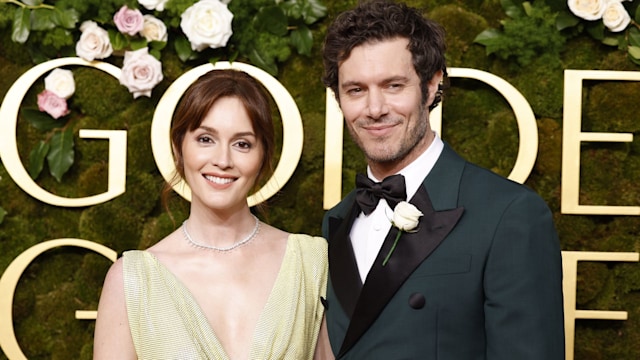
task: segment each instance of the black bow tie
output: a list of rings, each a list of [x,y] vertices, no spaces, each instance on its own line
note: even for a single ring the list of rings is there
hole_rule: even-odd
[[[358,174],[356,178],[356,201],[365,215],[369,215],[377,206],[380,199],[384,198],[392,209],[396,206],[398,202],[406,200],[406,193],[404,177],[403,175],[398,174],[387,177],[380,183],[373,181],[363,174]]]

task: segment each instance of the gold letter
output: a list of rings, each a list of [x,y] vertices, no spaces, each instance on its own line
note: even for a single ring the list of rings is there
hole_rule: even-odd
[[[26,268],[37,256],[50,249],[63,246],[73,246],[85,248],[96,252],[115,262],[117,254],[114,250],[97,243],[80,239],[65,238],[63,239],[52,240],[37,244],[28,249],[12,261],[0,278],[0,318],[6,319],[0,323],[0,346],[8,358],[14,360],[27,360],[20,348],[14,333],[12,317],[12,309],[14,293],[18,282],[22,274]]]
[[[640,207],[634,206],[599,206],[579,205],[580,173],[580,142],[633,142],[633,133],[605,133],[581,132],[581,115],[582,79],[603,80],[640,80],[640,72],[581,70],[565,70],[564,85],[563,143],[562,160],[561,205],[561,214],[590,214],[597,215],[601,214],[620,215],[640,215]]]
[[[566,360],[573,360],[574,354],[575,326],[575,319],[625,320],[627,319],[627,311],[613,311],[579,310],[576,309],[576,297],[577,265],[578,261],[627,261],[638,262],[640,257],[640,253],[594,252],[584,252],[562,251],[563,267],[563,283],[564,305],[565,341],[565,348]]]
[[[538,134],[535,116],[529,104],[521,93],[505,80],[490,73],[480,70],[465,68],[448,68],[449,77],[459,77],[479,80],[491,86],[504,96],[514,111],[519,129],[519,147],[516,162],[508,178],[515,181],[522,183],[527,179],[535,163],[538,147]],[[339,111],[338,104],[330,89],[327,93],[325,157],[324,199],[323,203],[324,209],[329,209],[341,200],[342,150],[342,115]],[[441,135],[442,119],[442,105],[435,108],[430,114],[431,127]]]
[[[33,83],[49,70],[66,65],[80,65],[93,67],[108,73],[116,78],[120,76],[120,69],[110,64],[102,62],[88,62],[79,58],[61,58],[40,64],[32,68],[22,75],[8,91],[0,107],[0,138],[0,156],[9,174],[18,186],[36,199],[52,205],[68,207],[80,207],[98,204],[114,198],[125,192],[126,176],[126,131],[90,130],[80,130],[80,138],[101,138],[110,139],[109,150],[109,162],[110,160],[108,191],[97,195],[81,198],[67,198],[57,196],[43,189],[33,181],[22,165],[19,155],[15,136],[19,109],[22,100]]]
[[[164,179],[169,182],[176,170],[173,158],[170,137],[171,122],[173,113],[181,97],[188,87],[199,77],[210,70],[231,68],[244,71],[259,80],[272,95],[280,112],[283,123],[283,143],[281,157],[273,175],[259,191],[248,198],[249,206],[255,205],[270,198],[290,179],[297,166],[302,152],[303,140],[303,128],[299,110],[294,100],[286,89],[273,76],[258,68],[244,63],[219,61],[215,65],[205,64],[197,67],[180,76],[167,90],[157,105],[152,124],[151,135],[152,149],[156,163]],[[191,200],[191,193],[187,184],[183,181],[174,186],[174,190],[187,200]]]

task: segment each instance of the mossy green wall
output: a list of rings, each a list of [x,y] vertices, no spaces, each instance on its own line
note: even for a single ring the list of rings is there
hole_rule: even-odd
[[[29,197],[14,182],[0,163],[0,206],[8,212],[0,228],[0,273],[28,247],[55,238],[80,238],[103,244],[117,251],[147,247],[171,231],[175,225],[159,203],[163,182],[152,157],[149,135],[154,106],[170,84],[193,65],[185,65],[169,53],[163,54],[164,81],[153,90],[153,97],[135,99],[110,76],[90,68],[74,67],[77,90],[71,101],[77,121],[73,123],[74,129],[128,130],[126,194],[101,205],[84,208],[64,208],[48,205]],[[430,9],[431,16],[442,23],[447,30],[449,46],[448,66],[480,69],[504,78],[524,95],[536,114],[539,134],[539,151],[535,167],[527,183],[544,197],[554,213],[563,250],[629,252],[640,251],[640,218],[632,216],[596,216],[562,215],[560,210],[563,86],[563,69],[639,70],[622,53],[609,49],[582,35],[569,40],[560,56],[541,54],[524,68],[513,62],[486,56],[484,47],[472,42],[476,35],[488,27],[496,27],[505,15],[497,0],[454,1],[426,0],[408,3]],[[110,262],[100,255],[82,249],[64,247],[44,253],[27,268],[16,289],[13,313],[16,336],[28,359],[91,359],[94,321],[75,320],[75,310],[96,310],[102,280]],[[322,215],[325,91],[320,81],[322,70],[320,41],[330,20],[339,12],[352,6],[356,0],[325,0],[330,15],[313,28],[316,41],[312,58],[294,56],[281,66],[278,78],[297,102],[304,124],[304,150],[295,174],[278,195],[268,201],[268,221],[288,231],[319,234]],[[579,266],[577,307],[581,309],[629,311],[628,321],[577,320],[574,359],[640,359],[640,263],[584,263]],[[477,81],[454,79],[443,106],[443,137],[465,158],[508,176],[516,158],[518,142],[516,119],[505,100],[493,89]],[[583,143],[582,156],[580,204],[640,206],[640,147],[637,141],[627,144]],[[639,133],[640,127],[637,108],[640,87],[636,82],[585,82],[582,131]],[[76,141],[76,163],[60,184],[50,175],[41,176],[37,182],[45,189],[60,196],[81,197],[106,191],[106,141]],[[19,76],[33,66],[28,54],[10,40],[10,28],[0,29],[0,99]],[[344,139],[343,194],[352,189],[354,175],[365,167],[360,151],[349,139]],[[28,152],[43,135],[21,120],[17,132],[20,154],[25,164]],[[174,195],[169,204],[177,224],[187,215],[188,203]],[[23,101],[23,106],[34,106],[37,93],[42,90],[42,82],[35,84]],[[7,11],[7,5],[0,4],[0,11]]]

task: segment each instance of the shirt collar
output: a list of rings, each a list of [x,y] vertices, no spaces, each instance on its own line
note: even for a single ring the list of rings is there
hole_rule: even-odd
[[[435,131],[434,139],[427,149],[416,159],[398,172],[398,174],[402,174],[405,178],[407,197],[410,200],[417,191],[435,164],[445,146],[442,140]],[[382,181],[373,177],[369,166],[367,166],[367,173],[370,178],[375,181]]]

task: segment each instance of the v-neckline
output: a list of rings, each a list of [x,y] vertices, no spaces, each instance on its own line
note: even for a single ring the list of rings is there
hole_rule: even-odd
[[[252,332],[251,341],[248,354],[250,359],[255,350],[256,338],[258,334],[258,330],[264,327],[265,315],[269,307],[273,307],[273,297],[275,293],[278,293],[277,288],[282,286],[282,277],[285,270],[286,261],[289,256],[289,252],[294,248],[291,245],[291,233],[287,238],[287,243],[285,247],[285,251],[277,275],[266,302],[264,305]],[[182,288],[182,292],[188,296],[190,301],[194,303],[194,308],[198,313],[197,315],[205,319],[208,326],[209,332],[216,347],[222,352],[226,359],[230,358],[217,336],[215,330],[209,321],[200,305],[196,300],[194,296],[187,286],[167,267],[152,253],[146,250],[142,252],[148,254],[155,263],[174,280],[176,284]]]

